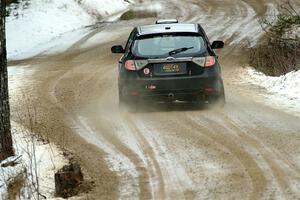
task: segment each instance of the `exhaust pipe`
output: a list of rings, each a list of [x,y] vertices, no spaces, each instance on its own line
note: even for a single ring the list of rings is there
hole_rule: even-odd
[[[175,95],[173,93],[169,93],[168,96],[169,99],[174,99]]]

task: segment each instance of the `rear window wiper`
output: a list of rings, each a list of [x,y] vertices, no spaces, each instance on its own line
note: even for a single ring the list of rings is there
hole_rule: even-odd
[[[182,47],[184,48],[179,48],[171,51],[167,54],[171,55],[169,56],[173,55],[186,51],[190,49],[193,49],[195,47]]]

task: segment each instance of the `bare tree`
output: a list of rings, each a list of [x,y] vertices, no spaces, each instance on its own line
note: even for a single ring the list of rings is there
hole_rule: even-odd
[[[6,6],[6,0],[1,0],[0,9],[1,12],[0,17],[0,161],[14,155],[14,150],[13,150],[11,133],[10,116],[9,100],[8,91],[8,85],[7,62],[6,44],[5,33],[5,28]]]

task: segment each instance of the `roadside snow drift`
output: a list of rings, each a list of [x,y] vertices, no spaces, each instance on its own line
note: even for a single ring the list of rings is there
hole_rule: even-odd
[[[9,183],[19,174],[23,175],[24,182],[18,199],[22,200],[35,199],[41,199],[41,195],[44,198],[53,198],[55,190],[54,177],[55,172],[69,162],[63,157],[63,156],[61,151],[55,146],[50,144],[46,144],[41,141],[38,141],[36,136],[24,127],[14,122],[12,123],[13,141],[16,156],[8,158],[7,160],[1,162],[1,164],[7,163],[13,161],[17,162],[16,166],[0,167],[0,199],[5,199],[8,197],[7,191]]]
[[[50,0],[34,0],[27,2],[22,2],[19,4],[13,4],[10,8],[10,15],[7,19],[6,29],[7,39],[7,45],[8,59],[13,60],[22,59],[34,56],[47,50],[51,47],[59,45],[63,41],[59,40],[62,36],[70,35],[74,38],[74,33],[79,29],[96,23],[101,18],[125,9],[129,4],[122,0]],[[75,33],[79,39],[84,36],[81,31],[77,34]]]
[[[95,15],[106,16],[114,14],[123,10],[127,8],[128,4],[130,1],[118,0],[76,0],[79,1],[81,5],[82,3],[83,8],[85,8],[88,12],[89,13]]]
[[[287,97],[288,99],[295,100],[300,100],[300,70],[291,72],[286,74],[279,77],[275,77],[267,76],[266,75],[251,68],[248,68],[248,73],[252,79],[251,82],[255,84],[259,85],[267,89],[271,92],[280,95]]]
[[[259,72],[252,68],[246,68],[245,72],[242,76],[246,82],[265,88],[268,92],[267,96],[268,96],[272,105],[280,105],[286,107],[300,115],[300,106],[299,108],[300,102],[300,70],[296,71],[293,71],[279,77],[275,77],[267,76],[263,73]]]

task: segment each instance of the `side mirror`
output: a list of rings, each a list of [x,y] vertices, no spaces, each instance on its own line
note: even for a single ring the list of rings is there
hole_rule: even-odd
[[[214,41],[211,46],[212,49],[220,49],[224,47],[224,42],[222,41]]]
[[[114,45],[116,46],[112,46],[111,51],[113,53],[125,53],[125,52],[124,48],[120,45]]]

